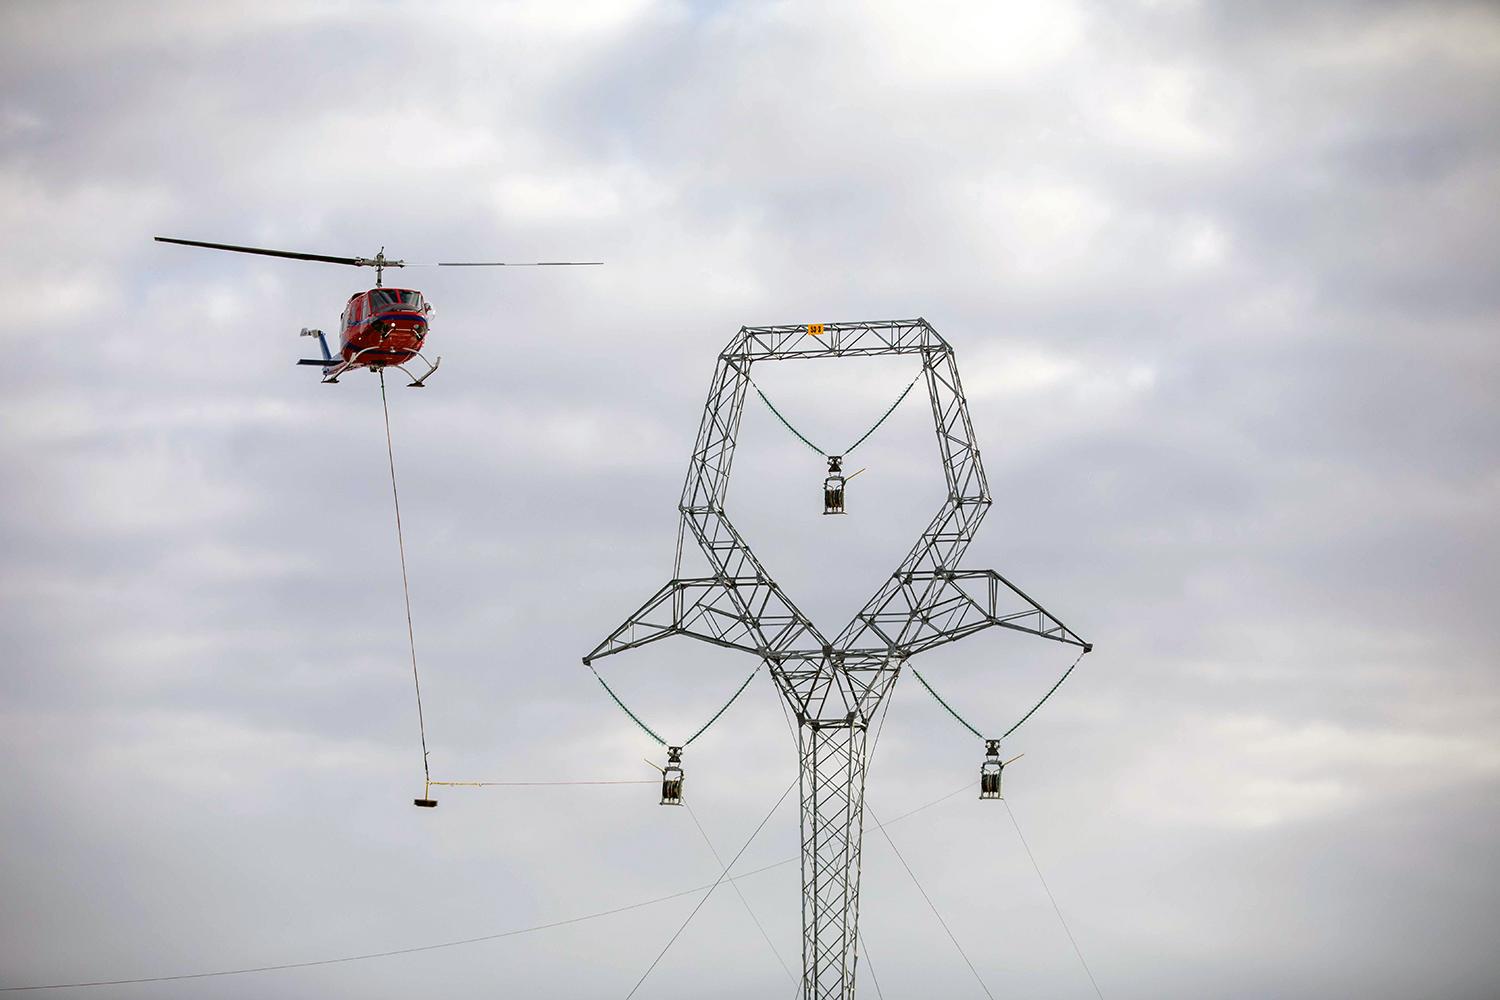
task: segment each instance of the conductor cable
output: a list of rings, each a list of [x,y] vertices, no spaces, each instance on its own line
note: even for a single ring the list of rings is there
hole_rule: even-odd
[[[888,833],[885,827],[871,809],[871,814],[885,839],[909,875],[940,924],[989,1000],[994,1000],[994,996],[982,978],[945,920]]]
[[[789,979],[796,979],[735,880],[730,880],[731,885],[749,915]],[[718,865],[723,869],[723,860],[698,818],[690,803],[684,800],[684,804],[691,818]]]
[[[713,889],[725,876],[721,875],[713,884],[696,886],[660,896],[596,912],[510,930],[435,943],[321,959],[199,972],[144,977],[7,986],[0,986],[0,992],[19,992],[93,988],[105,986],[132,985],[216,978],[321,967],[436,951],[509,938],[581,923],[636,910]],[[734,882],[797,863],[800,857],[788,857],[727,878]],[[968,784],[955,792],[893,818],[886,825],[893,824],[936,805],[969,788]]]
[[[1079,946],[1064,917],[1055,897],[1049,887],[1022,831],[1008,801],[1003,799],[1007,813],[1019,839],[1071,945],[1097,996],[1103,1000],[1103,994]]]
[[[682,924],[667,942],[626,996],[625,1000],[630,1000],[644,983],[654,969],[687,927],[718,886],[725,878],[780,806],[792,789],[797,786],[800,776],[800,772],[798,778],[794,778],[739,850],[694,907]]]

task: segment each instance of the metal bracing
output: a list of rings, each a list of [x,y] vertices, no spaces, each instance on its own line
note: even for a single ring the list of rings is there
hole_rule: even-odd
[[[680,500],[681,525],[673,578],[584,658],[586,663],[678,634],[761,656],[799,723],[803,896],[803,995],[809,1000],[850,1000],[854,994],[863,800],[868,726],[909,656],[994,626],[1090,649],[1090,645],[993,569],[967,570],[958,566],[991,501],[952,348],[925,320],[822,324],[820,333],[804,325],[742,328],[719,356]],[[751,367],[756,361],[908,355],[920,355],[948,494],[905,558],[833,640],[827,639],[771,577],[726,515],[725,500]],[[705,571],[684,576],[683,557],[687,539],[694,541]]]
[[[799,727],[799,743],[802,847],[801,851],[804,973],[804,997],[852,997],[857,959],[857,926],[867,728],[863,722],[809,722]]]

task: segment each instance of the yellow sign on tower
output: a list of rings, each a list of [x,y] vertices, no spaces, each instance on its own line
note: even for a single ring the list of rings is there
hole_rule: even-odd
[[[812,336],[822,336],[825,332],[825,324],[821,323],[809,323],[806,327],[807,333]]]

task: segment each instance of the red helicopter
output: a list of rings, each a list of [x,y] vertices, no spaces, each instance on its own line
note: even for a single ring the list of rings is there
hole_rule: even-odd
[[[603,262],[558,261],[521,263],[501,262],[441,262],[430,266],[386,258],[383,248],[373,258],[343,257],[159,237],[155,241],[197,247],[294,259],[376,268],[376,288],[352,295],[341,317],[341,338],[338,356],[331,352],[322,330],[303,328],[300,335],[318,337],[323,358],[298,360],[299,365],[322,365],[324,383],[337,383],[339,376],[356,367],[378,371],[395,366],[411,378],[410,387],[422,387],[440,365],[441,357],[430,363],[420,351],[428,332],[431,308],[419,290],[383,287],[383,270],[411,266],[467,267],[488,266],[596,266]],[[405,365],[415,358],[428,368],[421,376],[415,376]]]

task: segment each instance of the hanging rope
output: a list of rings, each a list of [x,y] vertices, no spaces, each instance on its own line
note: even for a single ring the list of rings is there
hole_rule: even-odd
[[[1073,662],[1041,699],[1015,723],[1001,735],[1000,740],[1007,738],[1034,715],[1060,687],[1081,661],[1087,650],[1083,650]],[[922,685],[954,719],[978,739],[985,739],[981,732],[961,716],[947,701],[942,698],[913,666],[910,670]]]
[[[388,457],[400,561],[410,652],[418,715],[424,777],[426,783],[431,784],[428,751],[425,736],[425,725],[415,644],[407,568],[404,547],[404,534],[402,525],[394,464],[392,436],[384,375],[383,369],[378,369],[388,451]]]
[[[722,706],[680,746],[686,748],[714,724],[743,693],[760,670],[760,663]],[[604,680],[590,662],[589,668],[617,706],[648,735],[662,746],[669,746],[668,742],[653,730],[632,711]]]
[[[443,780],[430,780],[428,785],[438,787],[503,787],[578,786],[657,784],[657,779],[607,779],[601,780],[514,781],[501,780],[497,781]]]
[[[771,401],[762,389],[747,375],[747,380],[767,407],[790,432],[811,449],[826,458],[833,456],[814,443],[793,425]],[[919,372],[875,423],[839,455],[848,455],[873,434],[891,415],[922,377],[924,369]]]

